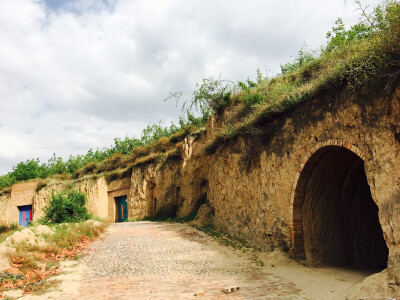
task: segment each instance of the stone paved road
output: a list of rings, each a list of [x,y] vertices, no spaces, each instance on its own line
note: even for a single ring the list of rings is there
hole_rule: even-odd
[[[297,294],[298,290],[293,284],[273,275],[267,274],[263,269],[248,259],[240,257],[224,246],[220,246],[210,238],[192,228],[185,225],[146,222],[111,224],[105,239],[94,243],[88,251],[89,255],[84,258],[81,264],[85,266],[83,272],[79,290],[75,295],[64,292],[62,298],[75,299],[301,299]],[[239,286],[240,291],[229,294],[222,293],[221,288]]]

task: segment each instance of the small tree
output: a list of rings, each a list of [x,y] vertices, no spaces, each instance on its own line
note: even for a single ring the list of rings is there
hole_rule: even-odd
[[[14,178],[18,181],[28,180],[31,179],[38,178],[42,178],[46,177],[47,173],[46,166],[40,163],[39,159],[38,158],[36,159],[32,159],[28,160],[25,162],[20,162],[15,167],[14,165],[12,174]]]
[[[67,223],[84,221],[89,219],[90,215],[87,209],[86,204],[86,194],[73,190],[64,190],[52,194],[50,201],[47,207],[44,208],[45,216],[41,219],[45,223]]]

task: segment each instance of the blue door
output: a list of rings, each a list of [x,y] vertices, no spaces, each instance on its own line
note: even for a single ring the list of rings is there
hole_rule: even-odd
[[[27,205],[25,206],[20,206],[18,207],[19,211],[19,225],[21,225],[25,227],[27,227],[28,223],[32,221],[32,205]]]
[[[118,209],[118,222],[123,222],[128,219],[127,204],[127,197],[125,196],[121,197],[116,198],[116,201]]]

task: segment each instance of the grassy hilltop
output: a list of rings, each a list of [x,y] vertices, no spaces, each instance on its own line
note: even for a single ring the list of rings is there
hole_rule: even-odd
[[[185,116],[180,118],[179,124],[166,127],[156,124],[147,127],[140,138],[115,139],[112,146],[94,151],[91,149],[84,155],[71,156],[66,162],[54,155],[46,164],[36,159],[31,159],[16,165],[10,173],[0,177],[0,193],[10,192],[10,186],[16,182],[40,178],[77,179],[86,176],[95,176],[105,173],[108,181],[129,176],[133,167],[155,162],[162,162],[181,159],[182,141],[188,135],[198,135],[211,115],[231,110],[235,112],[234,117],[206,147],[207,154],[213,154],[224,144],[240,136],[253,136],[262,135],[265,130],[265,124],[273,118],[291,109],[302,102],[334,89],[347,89],[351,91],[374,89],[378,86],[389,90],[397,85],[400,77],[400,3],[396,1],[388,1],[374,9],[373,14],[367,14],[359,2],[362,20],[347,30],[341,19],[337,20],[331,31],[327,32],[327,44],[320,49],[317,54],[301,49],[293,61],[281,65],[281,73],[271,78],[267,78],[257,69],[257,79],[244,82],[234,82],[217,78],[207,78],[198,83],[194,92],[182,110]],[[200,114],[197,118],[192,111],[195,107]],[[179,92],[169,97],[180,97]],[[41,186],[46,186],[44,181]]]

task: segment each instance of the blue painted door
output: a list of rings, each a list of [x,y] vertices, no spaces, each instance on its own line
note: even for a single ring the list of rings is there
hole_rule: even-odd
[[[123,222],[128,219],[127,204],[127,200],[126,196],[122,196],[124,197],[119,197],[115,200],[117,200],[118,212],[118,222]]]
[[[24,206],[20,206],[18,207],[19,211],[19,224],[25,227],[27,227],[28,223],[32,221],[32,205],[28,205]]]

